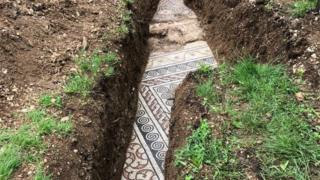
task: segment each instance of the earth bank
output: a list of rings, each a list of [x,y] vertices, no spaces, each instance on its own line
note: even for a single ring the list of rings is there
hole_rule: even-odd
[[[25,118],[25,113],[37,106],[39,96],[44,93],[62,93],[63,108],[51,112],[62,121],[67,117],[72,116],[73,128],[71,135],[63,137],[52,135],[43,137],[48,147],[44,153],[42,162],[47,175],[51,175],[52,179],[120,179],[125,158],[125,153],[131,136],[137,102],[137,88],[142,76],[149,52],[147,41],[149,34],[149,24],[156,10],[158,1],[151,1],[137,0],[132,4],[125,1],[78,1],[60,0],[47,2],[49,1],[1,1],[0,6],[0,71],[0,116],[1,130],[6,128],[15,129],[28,122]],[[81,50],[91,54],[95,52],[101,53],[116,52],[121,62],[116,66],[114,76],[106,77],[99,77],[88,97],[84,98],[79,94],[69,95],[63,92],[63,87],[69,75],[78,71],[74,61]],[[25,163],[12,174],[12,179],[32,179],[36,168],[33,164]],[[131,21],[128,34],[125,28],[120,29],[126,11],[130,11]]]
[[[255,57],[257,62],[269,64],[281,64],[285,66],[293,78],[302,76],[305,82],[300,88],[301,91],[299,95],[303,94],[303,101],[313,107],[318,114],[320,110],[320,105],[318,101],[320,96],[319,88],[320,77],[319,56],[319,20],[318,15],[310,12],[303,18],[294,18],[287,11],[289,7],[285,3],[281,4],[275,4],[272,9],[266,7],[268,1],[247,1],[237,0],[233,1],[211,0],[185,0],[186,5],[195,11],[206,33],[205,38],[214,53],[217,60],[220,64],[227,62],[233,64],[242,57],[249,56]],[[195,94],[196,88],[200,83],[197,79],[197,74],[190,74],[188,78],[181,84],[176,93],[175,102],[172,112],[170,131],[170,147],[166,159],[166,170],[165,175],[166,179],[176,179],[183,178],[185,172],[175,166],[175,156],[176,150],[181,148],[187,143],[187,137],[190,137],[191,131],[197,129],[200,123],[200,119],[209,119],[216,129],[220,129],[223,127],[222,122],[229,117],[226,115],[216,116],[209,112],[207,108],[203,106],[203,102]],[[250,159],[249,167],[249,175],[247,171],[247,178],[252,179],[257,179],[262,178],[252,175],[250,171],[259,172],[259,164],[254,159]],[[215,130],[212,131],[214,135],[219,135]],[[203,173],[206,173],[206,167],[203,167]],[[297,75],[301,70],[303,74]],[[220,93],[224,93],[223,88]],[[250,152],[246,152],[250,157]]]

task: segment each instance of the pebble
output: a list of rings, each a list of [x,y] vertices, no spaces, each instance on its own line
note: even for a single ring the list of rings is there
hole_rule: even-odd
[[[78,150],[76,149],[73,150],[74,153],[78,153]]]
[[[307,49],[307,53],[308,52],[312,53],[316,50],[312,47],[308,47]]]
[[[8,70],[4,68],[2,68],[2,72],[3,74],[7,74]]]
[[[61,122],[65,122],[69,120],[69,116],[64,116],[66,117],[61,118]]]
[[[317,55],[314,53],[310,56],[315,59],[317,58]]]
[[[299,92],[295,94],[296,99],[300,102],[304,100],[304,94],[301,92]]]

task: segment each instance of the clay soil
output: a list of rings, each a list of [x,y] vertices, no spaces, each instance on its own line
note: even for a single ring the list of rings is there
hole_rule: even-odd
[[[266,8],[264,3],[252,3],[242,0],[185,0],[186,5],[195,11],[202,26],[205,32],[205,38],[215,54],[216,59],[220,64],[225,62],[232,63],[236,62],[239,57],[248,55],[256,57],[257,61],[261,63],[282,64],[287,67],[289,73],[294,77],[298,70],[303,70],[303,79],[307,82],[301,88],[302,92],[305,96],[309,96],[306,101],[320,113],[320,106],[319,102],[320,94],[319,90],[320,80],[320,63],[319,59],[320,55],[320,16],[311,12],[307,14],[304,18],[294,18],[288,12],[288,1],[279,1],[271,10]],[[222,119],[210,117],[203,108],[200,101],[195,95],[194,89],[199,83],[193,78],[193,74],[188,77],[176,91],[175,103],[172,112],[172,123],[170,127],[170,148],[166,157],[166,170],[165,175],[166,179],[182,179],[183,172],[174,166],[174,154],[175,150],[182,147],[186,142],[186,138],[191,135],[192,130],[198,126],[200,118],[204,117],[209,119],[214,129],[220,129]],[[253,172],[256,165],[252,160],[248,166],[253,167]]]
[[[147,46],[148,26],[157,7],[158,1],[151,2],[142,0],[138,0],[128,7],[133,13],[133,25],[134,30],[125,37],[118,36],[115,29],[119,26],[122,19],[121,13],[124,9],[122,1],[112,0],[75,1],[69,0],[57,0],[53,1],[39,0],[34,1],[2,0],[0,4],[0,128],[18,128],[23,122],[25,110],[34,108],[37,103],[37,99],[42,93],[63,92],[63,85],[70,74],[75,71],[74,57],[84,48],[88,53],[97,50],[104,52],[110,50],[118,52],[121,62],[117,70],[116,75],[109,79],[101,78],[96,84],[89,98],[84,101],[78,96],[70,96],[63,94],[64,109],[57,112],[57,116],[62,117],[72,114],[74,127],[72,135],[66,138],[50,136],[45,139],[49,147],[45,154],[43,159],[45,170],[52,175],[52,179],[120,179],[126,151],[131,135],[137,101],[137,86],[140,81],[149,52]],[[24,164],[13,174],[12,179],[31,179],[34,168]]]

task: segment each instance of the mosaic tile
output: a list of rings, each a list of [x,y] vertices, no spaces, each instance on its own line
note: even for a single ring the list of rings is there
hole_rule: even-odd
[[[154,54],[150,56],[149,63],[150,64],[144,74],[139,91],[139,99],[138,108],[136,116],[136,121],[134,125],[134,134],[127,152],[127,160],[124,166],[123,180],[139,179],[144,180],[164,180],[164,175],[163,174],[164,170],[165,156],[168,149],[168,140],[170,120],[171,108],[173,105],[174,94],[176,89],[189,72],[197,70],[199,64],[206,64],[215,65],[213,58],[206,43],[201,42],[196,45],[188,45],[178,51],[172,52]],[[164,60],[160,63],[154,63],[155,61],[159,61],[159,59]]]

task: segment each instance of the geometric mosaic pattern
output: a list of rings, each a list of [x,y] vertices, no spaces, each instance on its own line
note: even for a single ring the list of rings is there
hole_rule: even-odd
[[[204,63],[213,65],[214,63],[212,55],[206,43],[202,42],[192,46],[187,46],[182,50],[170,53],[154,54],[150,59],[149,65],[144,75],[139,91],[139,97],[138,110],[136,116],[136,121],[134,124],[134,130],[131,142],[127,151],[127,159],[124,167],[122,179],[125,180],[163,180],[164,165],[166,153],[168,149],[168,138],[170,118],[171,108],[173,104],[174,93],[177,86],[179,85],[189,72],[196,70],[199,65]],[[169,58],[176,57],[176,61]],[[160,58],[163,62],[159,61]]]

